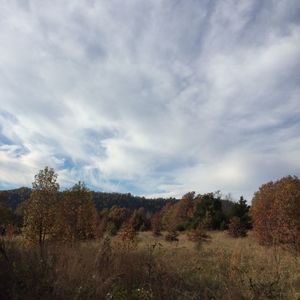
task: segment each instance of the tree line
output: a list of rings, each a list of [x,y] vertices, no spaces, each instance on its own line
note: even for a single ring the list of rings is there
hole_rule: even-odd
[[[11,236],[15,232],[21,233],[27,242],[39,245],[41,252],[46,242],[52,241],[76,241],[100,238],[106,234],[115,235],[122,232],[128,235],[138,231],[152,230],[154,235],[160,235],[162,231],[167,231],[166,239],[171,241],[176,240],[179,231],[187,231],[191,239],[199,241],[208,238],[207,231],[212,230],[227,230],[232,237],[243,237],[247,235],[248,230],[253,229],[254,235],[261,244],[266,245],[280,244],[292,246],[299,251],[300,245],[300,182],[297,177],[287,176],[277,181],[263,184],[255,194],[250,207],[242,196],[238,202],[226,201],[222,199],[220,192],[201,194],[190,192],[186,193],[180,200],[172,199],[165,200],[161,199],[148,201],[144,198],[139,198],[134,207],[130,207],[131,194],[114,194],[118,198],[117,205],[109,206],[109,193],[103,194],[105,201],[99,201],[99,195],[89,190],[83,182],[79,182],[63,192],[59,192],[59,186],[56,173],[53,169],[46,167],[36,174],[30,192],[24,188],[24,194],[28,193],[29,198],[25,200],[13,211],[0,196],[0,225],[3,233]]]

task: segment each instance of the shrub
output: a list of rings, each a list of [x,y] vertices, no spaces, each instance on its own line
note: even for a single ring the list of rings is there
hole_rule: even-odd
[[[122,247],[123,249],[128,251],[136,247],[136,242],[137,244],[136,237],[137,233],[131,223],[123,225],[119,233],[119,236],[122,243]]]
[[[181,232],[186,230],[186,228],[185,224],[178,224],[176,227],[177,230]]]
[[[193,230],[188,233],[188,239],[191,241],[195,242],[196,246],[196,248],[200,248],[204,242],[209,242],[211,239],[210,235],[208,235],[205,229],[200,226],[199,226],[194,230]]]
[[[165,237],[165,240],[171,242],[178,241],[178,235],[177,231],[173,230],[169,231],[168,231]]]
[[[145,224],[142,224],[139,229],[139,231],[143,232],[147,230],[147,226],[146,228]]]
[[[229,235],[235,238],[241,237],[245,237],[247,235],[247,231],[245,225],[242,223],[240,218],[238,217],[232,217],[230,220],[228,228],[228,231]]]

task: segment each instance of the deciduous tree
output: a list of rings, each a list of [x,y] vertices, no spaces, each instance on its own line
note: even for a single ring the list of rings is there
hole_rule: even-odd
[[[253,221],[253,230],[255,235],[260,243],[269,245],[274,243],[281,244],[287,244],[300,250],[300,181],[297,177],[287,176],[275,182],[270,182],[261,186],[258,192],[256,192],[252,202],[251,213]]]
[[[42,251],[46,238],[51,238],[55,236],[58,229],[57,226],[57,215],[59,208],[58,195],[59,185],[57,181],[57,175],[53,168],[44,167],[44,169],[39,171],[35,176],[32,185],[32,192],[30,198],[25,205],[24,216],[24,237],[28,240],[39,245],[42,255]]]
[[[135,210],[134,211],[130,219],[130,222],[134,229],[137,231],[148,228],[148,221],[146,217],[145,211],[143,207],[140,208]]]
[[[193,217],[193,216],[195,212],[195,192],[189,192],[184,195],[183,196],[180,201],[175,204],[173,210],[173,216],[172,221],[175,225],[176,223],[176,228],[179,230],[184,230]]]
[[[3,203],[0,199],[0,235],[4,234],[6,231],[8,226],[14,223],[14,221],[15,217],[11,208],[4,202]]]
[[[79,181],[78,183],[73,186],[70,190],[64,192],[63,203],[63,214],[62,221],[64,237],[69,240],[74,241],[82,240],[92,238],[94,238],[96,234],[96,224],[97,212],[93,201],[91,192],[87,188],[84,183]]]
[[[151,228],[154,236],[158,236],[161,235],[162,226],[161,221],[161,216],[159,212],[155,213],[151,218]]]
[[[110,233],[110,234],[115,235],[124,223],[129,220],[130,215],[130,211],[127,209],[122,207],[114,206],[109,210],[108,217],[108,219],[107,228]]]

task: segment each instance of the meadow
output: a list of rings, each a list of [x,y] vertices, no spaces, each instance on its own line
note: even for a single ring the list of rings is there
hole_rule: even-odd
[[[199,245],[189,240],[187,234],[181,233],[176,242],[167,242],[164,238],[165,233],[158,237],[153,236],[152,232],[140,232],[132,239],[121,239],[119,235],[112,237],[106,236],[99,240],[71,243],[53,243],[45,246],[44,258],[41,258],[37,248],[29,247],[21,237],[8,240],[2,240],[0,251],[0,293],[1,299],[102,299],[114,299],[118,300],[133,299],[235,299],[300,299],[300,255],[277,246],[265,247],[259,246],[252,236],[251,231],[246,238],[231,238],[226,231],[208,232],[211,238]]]

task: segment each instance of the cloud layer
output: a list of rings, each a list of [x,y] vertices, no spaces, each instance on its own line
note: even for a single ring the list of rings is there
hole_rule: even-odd
[[[80,179],[85,181],[93,188],[108,191],[131,192],[135,194],[157,196],[179,196],[188,191],[206,192],[218,190],[238,196],[244,193],[249,199],[262,183],[289,174],[300,176],[300,1],[195,1],[191,0],[177,1],[116,1],[2,1],[0,7],[0,188],[30,185],[35,173],[47,164],[58,171],[61,185],[67,186]]]

